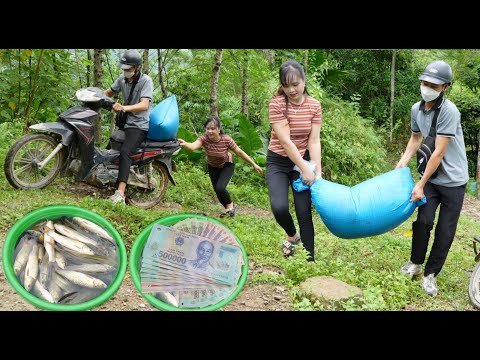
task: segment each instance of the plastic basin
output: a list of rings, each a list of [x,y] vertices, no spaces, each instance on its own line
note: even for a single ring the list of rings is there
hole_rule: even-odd
[[[156,224],[167,226],[171,226],[182,220],[189,218],[195,218],[206,219],[211,222],[216,223],[230,230],[225,224],[215,219],[205,216],[194,214],[177,214],[162,218],[157,220],[145,228],[135,240],[130,253],[130,272],[133,281],[136,288],[147,301],[158,309],[168,311],[212,311],[217,310],[231,302],[239,293],[245,284],[248,272],[248,261],[246,252],[240,240],[235,236],[243,255],[244,265],[242,265],[242,273],[238,281],[236,290],[228,297],[215,304],[203,307],[195,308],[180,308],[163,302],[152,294],[142,293],[140,272],[141,258],[144,247],[148,240],[152,227]]]
[[[7,234],[5,240],[2,253],[3,270],[8,281],[16,291],[26,300],[30,303],[42,309],[56,311],[79,311],[91,309],[103,303],[113,296],[120,287],[125,276],[127,264],[127,256],[125,246],[121,237],[114,227],[105,219],[99,215],[93,212],[80,207],[65,205],[56,205],[37,209],[29,213],[14,224]],[[36,224],[44,220],[55,220],[65,216],[72,217],[77,216],[91,221],[102,227],[111,234],[117,244],[119,260],[118,269],[116,274],[113,280],[105,290],[96,297],[84,302],[76,304],[61,304],[51,303],[42,299],[27,291],[18,280],[13,269],[13,257],[15,248],[18,241],[23,233],[31,228]]]

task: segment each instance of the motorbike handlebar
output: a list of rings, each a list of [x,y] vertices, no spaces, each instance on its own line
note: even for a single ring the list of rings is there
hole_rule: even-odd
[[[113,99],[105,95],[104,91],[97,87],[89,87],[85,89],[81,89],[76,92],[76,96],[78,100],[82,101],[85,105],[93,110],[97,111],[101,108],[108,110],[112,110],[112,108],[115,103]]]
[[[110,111],[111,109],[112,111],[113,106],[115,103],[115,102],[112,98],[105,96],[105,97],[102,102],[102,108],[103,108]]]

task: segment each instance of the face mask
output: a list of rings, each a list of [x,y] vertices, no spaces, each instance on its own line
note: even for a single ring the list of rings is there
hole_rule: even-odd
[[[421,84],[420,90],[421,88],[421,93],[422,97],[425,102],[429,102],[434,100],[438,98],[440,96],[441,92],[438,92],[429,87],[422,85]]]
[[[123,71],[123,75],[124,73],[125,78],[129,79],[134,76],[135,72],[136,71],[126,72],[128,71]]]

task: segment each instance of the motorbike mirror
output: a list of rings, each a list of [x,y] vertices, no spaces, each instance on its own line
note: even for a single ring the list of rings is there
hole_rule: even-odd
[[[79,89],[81,90],[77,90],[76,95],[77,99],[83,102],[97,102],[103,99],[96,94],[96,93],[88,89]]]

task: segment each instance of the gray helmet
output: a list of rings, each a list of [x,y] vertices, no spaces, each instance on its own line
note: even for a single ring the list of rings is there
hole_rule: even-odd
[[[419,80],[424,80],[434,84],[441,85],[446,83],[451,84],[453,75],[450,65],[443,61],[434,61],[426,66],[425,70],[422,73],[419,78]]]
[[[129,49],[124,52],[120,58],[120,60],[117,66],[122,69],[127,69],[141,64],[142,62],[141,56],[139,52],[137,50],[133,49]]]

